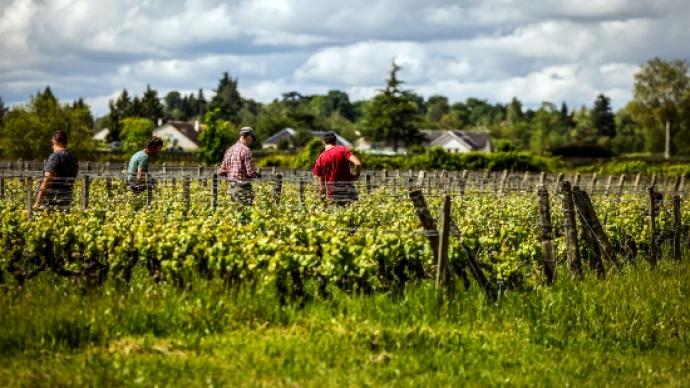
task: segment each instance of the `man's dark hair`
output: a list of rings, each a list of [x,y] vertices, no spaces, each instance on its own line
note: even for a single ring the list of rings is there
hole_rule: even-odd
[[[153,136],[148,139],[145,147],[150,149],[154,149],[163,146],[163,140],[157,136]]]
[[[328,145],[335,145],[336,143],[336,137],[334,133],[330,132],[328,133],[326,133],[323,137],[323,142]]]
[[[66,131],[57,131],[53,134],[52,139],[55,143],[63,145],[66,145],[68,140]]]

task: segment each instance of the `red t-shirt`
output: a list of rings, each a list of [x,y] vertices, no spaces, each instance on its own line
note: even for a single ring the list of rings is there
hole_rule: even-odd
[[[324,177],[327,187],[327,193],[329,197],[333,197],[334,192],[338,190],[338,186],[348,187],[351,186],[349,182],[353,180],[354,176],[350,171],[349,159],[352,154],[350,150],[344,146],[335,146],[321,153],[317,159],[313,168],[313,175],[319,177]],[[336,182],[344,184],[337,186]]]

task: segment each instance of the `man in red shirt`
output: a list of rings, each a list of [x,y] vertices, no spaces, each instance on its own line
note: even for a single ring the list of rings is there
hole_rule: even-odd
[[[317,178],[319,190],[322,198],[327,198],[338,203],[346,204],[350,202],[358,199],[357,191],[352,182],[360,177],[361,169],[361,162],[346,146],[336,146],[336,136],[332,133],[327,133],[323,138],[323,142],[325,149],[318,157],[313,168],[313,175]],[[350,170],[350,162],[355,166],[355,172],[353,175]]]
[[[225,152],[224,158],[219,170],[219,175],[227,177],[229,184],[229,190],[232,197],[242,205],[252,206],[254,196],[252,188],[251,179],[260,178],[260,175],[257,170],[253,161],[252,153],[249,147],[256,138],[251,127],[244,127],[240,129],[240,137],[238,141]]]

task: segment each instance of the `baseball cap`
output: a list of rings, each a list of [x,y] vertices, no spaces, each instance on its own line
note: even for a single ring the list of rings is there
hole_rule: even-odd
[[[244,136],[248,135],[252,137],[255,141],[256,140],[256,136],[254,135],[253,130],[251,127],[242,127],[240,130],[240,136]]]

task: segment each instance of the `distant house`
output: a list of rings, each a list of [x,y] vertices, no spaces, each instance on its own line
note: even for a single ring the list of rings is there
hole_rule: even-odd
[[[271,136],[267,139],[262,142],[263,149],[277,149],[279,144],[282,142],[289,142],[291,145],[293,140],[297,134],[297,130],[287,127]],[[336,138],[336,145],[343,145],[352,148],[352,144],[349,141],[337,134],[335,134]],[[324,131],[310,131],[311,135],[315,138],[321,138],[328,132]]]
[[[427,137],[428,141],[425,145],[429,147],[443,147],[447,152],[457,153],[477,151],[491,152],[491,141],[489,131],[484,130],[480,131],[450,130],[421,130]]]
[[[458,153],[476,151],[491,152],[490,132],[486,131],[444,130],[434,130],[424,129],[419,131],[426,136],[426,141],[420,145],[427,147],[443,147],[447,152]],[[356,149],[363,152],[380,155],[387,155],[406,154],[408,150],[403,146],[398,146],[397,152],[389,142],[372,142],[364,138],[359,138],[356,143]]]
[[[101,142],[106,142],[107,136],[108,136],[110,131],[109,130],[108,128],[103,128],[92,137],[95,140]]]
[[[157,128],[153,130],[153,135],[161,138],[165,141],[166,148],[178,150],[185,152],[189,152],[196,151],[199,147],[198,138],[202,128],[197,122],[168,121]]]

